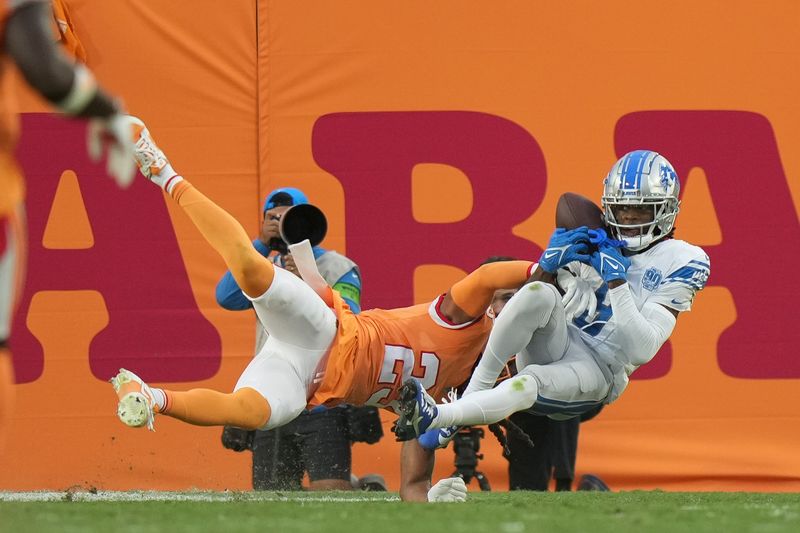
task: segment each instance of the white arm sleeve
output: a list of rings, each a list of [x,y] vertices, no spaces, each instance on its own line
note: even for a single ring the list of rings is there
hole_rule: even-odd
[[[639,366],[649,362],[672,333],[676,322],[675,316],[662,305],[655,303],[646,303],[639,312],[633,299],[627,282],[615,288],[609,290],[610,300],[617,327],[617,335],[623,352],[631,364]]]

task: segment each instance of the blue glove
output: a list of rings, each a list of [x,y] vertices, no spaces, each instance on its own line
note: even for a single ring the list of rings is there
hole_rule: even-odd
[[[607,244],[601,244],[596,252],[591,255],[591,265],[600,275],[606,283],[616,280],[626,281],[627,271],[631,264],[631,260],[624,256],[621,249]]]
[[[574,261],[580,261],[588,264],[590,260],[590,256],[588,252],[589,234],[587,226],[583,226],[572,230],[567,230],[563,228],[557,228],[551,237],[548,247],[542,254],[539,260],[539,265],[545,272],[554,273],[560,268]]]
[[[601,228],[594,230],[590,229],[588,231],[590,243],[598,247],[605,244],[615,247],[620,248],[625,246],[625,241],[617,240],[610,238],[605,230]]]

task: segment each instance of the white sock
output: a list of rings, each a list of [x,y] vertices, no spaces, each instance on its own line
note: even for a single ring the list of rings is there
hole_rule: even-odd
[[[495,423],[507,417],[512,413],[532,407],[536,400],[538,393],[538,384],[533,376],[523,374],[508,379],[492,389],[475,392],[454,402],[437,406],[438,414],[430,427],[447,427],[455,425],[478,425]]]
[[[155,403],[157,407],[158,411],[163,411],[166,404],[166,395],[163,389],[151,387],[150,389]]]
[[[157,174],[153,175],[150,179],[169,194],[171,194],[172,189],[183,179],[173,168],[170,163],[167,163],[161,171]]]
[[[487,390],[493,388],[500,374],[512,356],[522,349],[521,347],[516,351],[506,351],[502,357],[495,351],[497,342],[493,342],[491,333],[487,344],[465,390],[463,396],[466,396],[482,390]],[[526,344],[522,344],[523,349]]]

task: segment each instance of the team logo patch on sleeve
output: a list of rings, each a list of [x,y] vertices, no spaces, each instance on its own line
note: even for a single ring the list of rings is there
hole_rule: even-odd
[[[663,275],[661,271],[655,267],[651,267],[645,271],[643,278],[642,284],[644,289],[651,292],[657,289],[661,282]]]

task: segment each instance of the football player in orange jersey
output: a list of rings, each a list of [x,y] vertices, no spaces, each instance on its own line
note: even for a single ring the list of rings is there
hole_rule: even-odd
[[[466,501],[467,490],[466,485],[462,478],[458,477],[442,479],[432,486],[431,479],[435,461],[435,448],[444,447],[453,435],[459,428],[454,428],[454,433],[448,433],[441,430],[425,434],[428,439],[424,443],[422,438],[409,440],[402,443],[401,454],[401,482],[399,492],[402,501]],[[491,319],[496,318],[510,298],[516,293],[518,289],[498,289],[494,294],[486,313]],[[501,261],[512,261],[512,258],[499,256],[488,259],[486,263]],[[455,390],[450,397],[455,399]]]
[[[1,448],[14,397],[13,371],[8,343],[15,300],[21,287],[23,275],[22,265],[26,244],[23,201],[24,193],[23,177],[12,155],[18,129],[16,112],[11,108],[13,99],[8,78],[10,62],[14,62],[30,86],[66,114],[79,117],[94,118],[90,128],[90,155],[99,159],[107,140],[109,173],[123,186],[129,185],[136,170],[131,160],[134,138],[127,122],[122,119],[120,105],[99,88],[92,74],[85,66],[75,63],[55,44],[51,28],[54,14],[48,0],[0,0],[0,444]],[[66,16],[63,9],[58,12]]]
[[[526,260],[487,264],[468,275],[431,304],[391,310],[372,309],[354,316],[338,294],[325,285],[317,292],[306,282],[274,265],[255,250],[241,225],[176,173],[141,121],[131,116],[131,124],[141,129],[135,156],[142,173],[178,203],[207,240],[220,253],[245,296],[252,301],[259,319],[270,337],[242,374],[231,394],[205,389],[175,391],[149,387],[135,373],[122,369],[111,381],[118,395],[118,417],[128,426],[153,428],[154,414],[160,413],[197,425],[231,425],[249,429],[279,427],[293,419],[308,406],[348,404],[390,407],[396,404],[399,388],[405,376],[417,376],[438,396],[467,379],[491,329],[491,319],[484,314],[497,289],[517,288],[527,280],[534,265]],[[296,250],[292,251],[303,278],[309,281]]]

